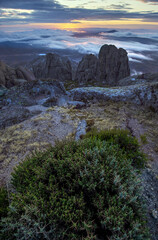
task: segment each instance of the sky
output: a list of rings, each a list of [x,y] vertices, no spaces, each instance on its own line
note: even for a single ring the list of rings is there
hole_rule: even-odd
[[[0,29],[7,32],[21,31],[22,29],[26,30],[39,29],[55,29],[66,30],[81,31],[88,28],[115,28],[141,29],[139,28],[148,29],[158,29],[158,0],[96,0],[0,0]]]
[[[158,0],[74,0],[0,0],[0,48],[5,49],[7,41],[12,43],[12,47],[17,46],[13,44],[24,44],[28,46],[47,48],[52,52],[55,50],[68,50],[80,53],[81,54],[92,53],[97,55],[101,46],[105,44],[112,44],[119,48],[121,47],[127,50],[130,62],[133,62],[139,64],[146,62],[145,68],[148,67],[148,60],[157,70],[158,52]],[[0,58],[4,57],[2,53],[0,51]],[[39,54],[45,54],[42,50]]]

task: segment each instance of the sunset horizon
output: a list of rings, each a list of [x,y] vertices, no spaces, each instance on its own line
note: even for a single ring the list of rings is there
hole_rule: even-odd
[[[110,0],[104,1],[87,1],[81,0],[80,2],[76,1],[66,0],[67,1],[62,0],[56,1],[50,0],[30,1],[32,0],[20,1],[15,0],[11,1],[0,1],[0,27],[2,31],[8,32],[12,31],[13,32],[20,31],[20,28],[33,30],[38,28],[47,29],[76,30],[91,28],[114,28],[145,29],[149,29],[158,30],[158,1],[138,0],[132,0],[129,4],[129,1],[119,1],[119,2],[115,0],[111,1]]]
[[[22,56],[28,61],[40,55],[49,52],[60,52],[73,59],[78,62],[83,54],[93,54],[98,55],[100,47],[105,44],[112,44],[119,48],[124,48],[128,53],[129,61],[132,66],[132,73],[138,72],[142,72],[146,69],[151,68],[156,71],[157,54],[158,50],[158,0],[131,0],[133,1],[122,0],[118,1],[114,0],[106,0],[90,1],[82,0],[78,1],[66,0],[11,0],[0,0],[0,39],[1,57],[6,63],[19,62]],[[13,51],[14,58],[10,55]],[[12,59],[17,58],[17,61],[12,61]],[[8,52],[8,46],[11,50]],[[19,45],[21,48],[16,49]]]

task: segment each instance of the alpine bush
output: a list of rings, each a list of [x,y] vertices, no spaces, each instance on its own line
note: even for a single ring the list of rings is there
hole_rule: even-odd
[[[144,167],[145,163],[147,160],[145,155],[141,152],[139,148],[140,146],[136,137],[131,136],[130,132],[127,130],[117,129],[107,130],[103,130],[99,132],[98,132],[96,128],[94,128],[84,136],[82,137],[85,138],[96,138],[101,140],[104,141],[104,140],[110,142],[114,144],[118,144],[121,149],[122,149],[125,154],[126,152],[127,157],[132,160],[132,163],[135,167],[140,168]]]
[[[1,186],[0,189],[0,219],[5,216],[7,215],[9,202],[8,201],[8,196],[6,188],[5,188]]]
[[[150,240],[146,226],[145,213],[142,203],[140,185],[138,178],[139,173],[133,162],[138,163],[138,159],[136,159],[136,152],[139,157],[139,164],[135,164],[141,167],[144,163],[144,157],[139,151],[139,147],[137,141],[126,132],[121,130],[117,132],[113,130],[92,134],[80,141],[64,142],[60,143],[43,153],[37,153],[22,163],[17,167],[12,175],[12,183],[16,192],[12,196],[7,218],[3,218],[1,224],[2,228],[1,233],[1,238],[11,240],[38,240],[46,239],[55,240],[124,240]]]

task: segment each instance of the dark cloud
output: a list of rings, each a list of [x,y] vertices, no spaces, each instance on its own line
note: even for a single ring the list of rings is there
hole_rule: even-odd
[[[49,11],[53,9],[62,9],[65,7],[55,2],[57,1],[51,0],[0,0],[0,8],[12,8],[19,9],[36,10],[47,10]]]
[[[141,18],[147,21],[158,21],[158,13],[147,12],[147,14],[142,12],[128,12],[127,10],[128,4],[126,4],[126,11],[125,9],[125,5],[113,5],[115,8],[115,10],[94,9],[74,8],[69,8],[59,4],[57,1],[51,0],[0,0],[0,8],[5,10],[0,12],[1,17],[1,22],[6,23],[10,23],[14,24],[18,22],[19,23],[52,23],[69,22],[72,20],[86,19],[93,20],[97,19],[104,20],[116,20],[124,18],[132,18],[134,19]],[[27,12],[18,12],[14,13],[14,10],[8,13],[10,8],[15,9],[28,10],[32,10],[34,11],[29,13]]]
[[[158,4],[158,0],[138,0],[145,3],[147,3],[156,4],[154,3]]]
[[[132,9],[130,6],[130,4],[112,4],[109,6],[108,7],[110,10],[111,8],[114,9],[121,9],[119,10],[124,9]]]

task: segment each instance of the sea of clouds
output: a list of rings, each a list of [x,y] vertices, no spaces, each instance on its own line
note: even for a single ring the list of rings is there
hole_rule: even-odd
[[[15,32],[0,32],[0,42],[7,42],[5,41],[20,43],[26,43],[32,46],[37,46],[46,47],[52,49],[65,49],[78,51],[80,53],[85,54],[89,53],[98,54],[100,47],[105,44],[111,44],[115,45],[119,48],[123,48],[127,50],[130,61],[139,62],[143,60],[151,60],[152,62],[152,57],[150,57],[150,54],[145,54],[151,52],[158,52],[158,33],[153,30],[142,30],[144,29],[137,30],[119,29],[110,31],[109,29],[88,29],[77,33],[75,32],[63,30],[40,29],[36,29],[31,31]]]

